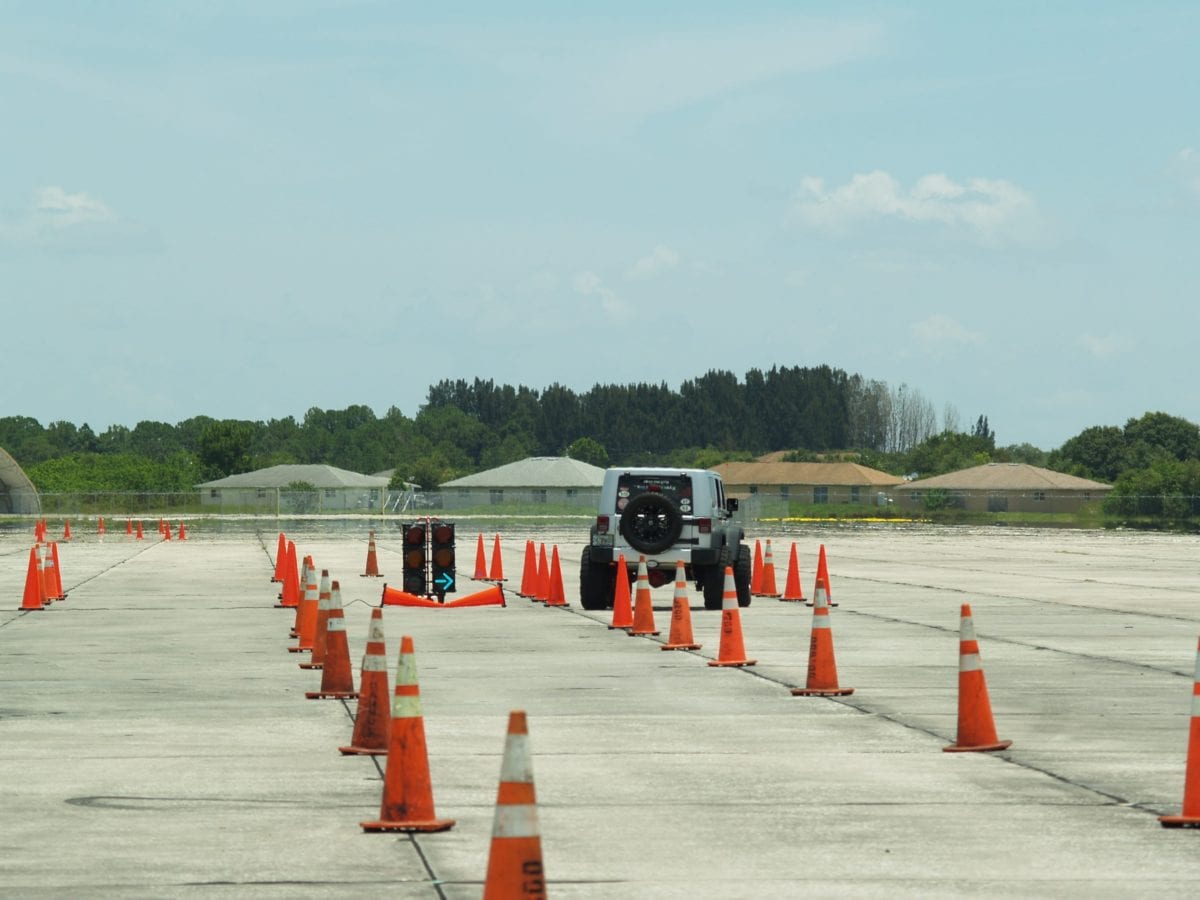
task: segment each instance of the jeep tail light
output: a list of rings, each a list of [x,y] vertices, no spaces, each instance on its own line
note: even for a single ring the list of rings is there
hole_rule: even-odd
[[[596,530],[597,534],[607,534],[609,530],[609,516],[605,515],[598,515],[596,521]]]
[[[702,534],[710,534],[712,530],[712,518],[701,518],[695,520],[695,524],[698,528],[698,532]]]

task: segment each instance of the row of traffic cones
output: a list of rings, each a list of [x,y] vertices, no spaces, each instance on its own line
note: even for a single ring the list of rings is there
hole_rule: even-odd
[[[532,541],[527,541],[521,585],[517,593],[522,597],[543,603],[547,606],[566,607],[570,605],[566,600],[560,559],[557,545],[553,545],[549,555],[543,542],[536,551]]]
[[[379,818],[360,823],[366,832],[437,832],[452,828],[456,821],[437,817],[434,804],[412,636],[402,636],[394,693],[388,705],[386,650],[381,606],[373,608],[366,649],[361,668],[360,691],[354,692],[339,584],[322,569],[314,615],[311,611],[315,568],[306,556],[304,574],[294,578],[304,583],[304,594],[297,608],[297,653],[308,644],[312,655],[303,668],[323,668],[322,690],[305,694],[309,699],[359,699],[350,745],[338,748],[343,755],[387,755]],[[546,896],[525,712],[517,710],[510,714],[502,764],[484,894],[485,898]],[[273,581],[288,582],[289,556],[294,567],[296,547],[281,534]],[[350,690],[329,689],[331,679]]]
[[[505,582],[500,534],[496,534],[494,538],[490,566],[487,561],[485,551],[484,537],[481,532],[478,536],[476,557],[474,569],[473,580],[497,583]]]
[[[128,518],[126,525],[126,536],[138,540],[144,540],[144,532],[142,520],[136,521],[136,532],[133,518]],[[48,523],[44,520],[38,520],[35,524],[35,542],[42,543],[47,542]],[[171,524],[160,517],[158,527],[158,532],[163,540],[172,540]],[[107,533],[104,517],[101,516],[97,518],[96,534],[101,540]],[[73,537],[70,521],[65,519],[61,541],[70,542]],[[187,540],[187,533],[185,523],[181,521],[178,526],[177,540]]]
[[[30,550],[26,579],[24,587],[21,606],[17,608],[22,611],[43,610],[50,602],[67,599],[63,589],[57,542],[36,543]]]
[[[771,539],[765,539],[765,551],[762,542],[755,540],[750,591],[752,596],[777,599],[790,602],[807,602],[809,606],[815,605],[815,598],[818,593],[824,592],[828,606],[837,606],[832,597],[824,543],[820,546],[813,592],[814,600],[806,600],[803,590],[796,542],[791,544],[788,568],[783,591],[779,593]]]

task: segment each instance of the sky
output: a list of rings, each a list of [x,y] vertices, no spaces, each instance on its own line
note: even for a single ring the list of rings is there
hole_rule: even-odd
[[[945,421],[967,430],[984,414],[1001,445],[1029,443],[1049,451],[1091,425],[1120,425],[1151,410],[1200,421],[1200,251],[1200,4],[1189,2],[764,2],[448,3],[184,0],[110,3],[8,0],[0,11],[0,413],[105,428],[202,416],[265,420],[360,404],[416,415],[432,384],[449,377],[585,391],[596,383],[679,383],[711,370],[826,365],[919,392]]]

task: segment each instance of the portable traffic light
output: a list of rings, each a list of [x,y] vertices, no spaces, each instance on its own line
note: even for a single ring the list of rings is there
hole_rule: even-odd
[[[430,538],[431,582],[432,588],[439,596],[456,591],[455,548],[455,529],[453,523],[435,521],[430,524]]]
[[[404,591],[411,594],[421,596],[428,594],[426,555],[427,535],[425,523],[411,523],[403,526],[403,571],[402,582]]]

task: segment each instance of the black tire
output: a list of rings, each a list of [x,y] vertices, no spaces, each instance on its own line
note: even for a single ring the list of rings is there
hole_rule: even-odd
[[[661,494],[653,493],[644,493],[630,500],[621,512],[620,533],[632,548],[647,555],[658,554],[670,548],[678,539],[682,530],[683,521],[681,512],[671,499]]]
[[[591,560],[591,546],[585,546],[581,553],[580,586],[580,603],[583,608],[589,610],[602,610],[612,607],[615,583],[613,567],[603,564],[593,564]]]
[[[738,553],[734,568],[734,577],[738,598],[739,607],[748,607],[751,602],[752,555],[748,546],[741,543],[738,547]]]
[[[722,547],[716,564],[704,567],[701,586],[706,610],[719,610],[723,608],[724,581],[724,569],[731,564],[729,547]]]

